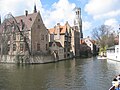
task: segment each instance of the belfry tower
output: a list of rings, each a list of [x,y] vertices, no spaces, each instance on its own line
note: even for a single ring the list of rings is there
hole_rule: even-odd
[[[77,7],[73,10],[75,10],[75,14],[74,25],[79,32],[80,34],[80,39],[82,39],[83,38],[82,25],[81,12],[81,8],[77,8]]]

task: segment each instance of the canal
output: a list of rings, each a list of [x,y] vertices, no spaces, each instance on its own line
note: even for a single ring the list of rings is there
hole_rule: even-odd
[[[108,90],[111,85],[111,82],[114,76],[119,74],[120,72],[120,67],[119,69],[120,63],[120,62],[118,62],[107,60],[97,60],[96,57],[92,57],[94,58],[80,59],[74,59],[63,61],[62,61],[55,63],[44,64],[26,65],[8,64],[0,64],[0,90]]]

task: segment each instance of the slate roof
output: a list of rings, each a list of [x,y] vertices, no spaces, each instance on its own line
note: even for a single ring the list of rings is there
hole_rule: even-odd
[[[22,25],[21,24],[22,21],[25,25],[25,28],[26,26],[28,30],[30,30],[39,12],[35,13],[29,14],[26,15],[28,16],[24,15],[23,15],[15,17],[16,21],[17,21],[18,25]],[[9,20],[12,24],[14,21],[14,19],[10,18]],[[3,21],[3,22],[0,26],[2,26],[4,22],[5,22],[7,21]],[[3,28],[0,28],[0,32],[1,30]]]

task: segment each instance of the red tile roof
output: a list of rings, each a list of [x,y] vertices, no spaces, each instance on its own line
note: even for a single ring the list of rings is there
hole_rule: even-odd
[[[80,41],[81,45],[83,43],[85,43],[85,39],[89,39],[91,43],[92,42],[94,44],[96,44],[96,41],[89,38],[84,38]]]
[[[60,25],[60,34],[65,34],[67,29],[67,25],[70,26],[67,21],[66,24],[63,26]],[[56,25],[54,28],[48,29],[50,34],[57,34]]]

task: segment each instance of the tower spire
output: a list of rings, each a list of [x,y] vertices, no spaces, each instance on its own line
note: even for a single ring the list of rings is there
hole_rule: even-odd
[[[35,2],[34,5],[34,13],[37,13],[36,4]]]
[[[0,26],[1,24],[1,14],[0,16]]]

